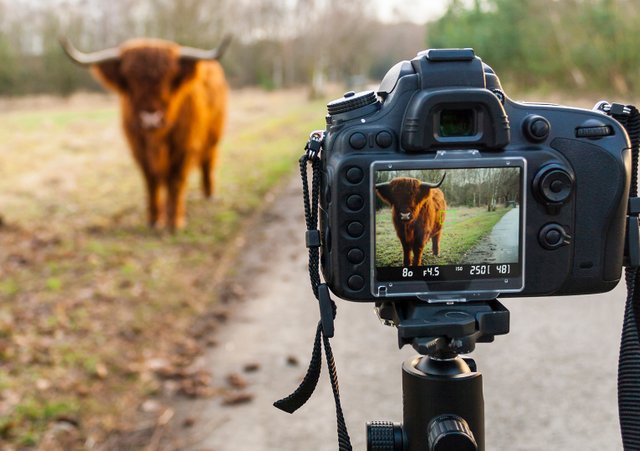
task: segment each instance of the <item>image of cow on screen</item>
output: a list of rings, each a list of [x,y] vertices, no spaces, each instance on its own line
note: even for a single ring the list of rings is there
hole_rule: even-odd
[[[517,263],[519,258],[520,234],[520,168],[514,167],[496,168],[473,168],[402,170],[376,170],[375,237],[375,264],[376,268],[440,265],[462,265],[484,263]]]
[[[403,256],[403,266],[417,266],[421,264],[424,248],[428,241],[432,241],[433,256],[440,256],[439,248],[446,207],[446,203],[443,193],[439,188],[447,175],[443,174],[439,182],[433,183],[425,182],[413,177],[395,177],[387,182],[376,183],[376,190],[378,197],[391,206],[391,213],[393,225],[398,238],[402,246]]]

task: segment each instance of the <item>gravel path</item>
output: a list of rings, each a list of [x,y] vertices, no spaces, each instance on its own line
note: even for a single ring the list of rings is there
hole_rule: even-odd
[[[520,210],[517,206],[506,213],[492,229],[490,233],[482,239],[478,244],[468,251],[464,258],[466,263],[514,263],[518,261],[518,241],[519,235],[518,230]]]
[[[278,411],[270,404],[294,389],[306,370],[318,313],[308,282],[301,195],[297,178],[283,190],[265,221],[247,246],[254,258],[243,266],[248,274],[245,300],[237,303],[229,323],[217,335],[218,344],[202,363],[210,368],[217,383],[224,385],[227,374],[240,373],[249,383],[248,390],[255,396],[251,402],[225,407],[219,399],[184,401],[178,407],[178,418],[190,417],[193,427],[182,429],[181,449],[226,451],[299,450],[337,450],[334,405],[325,368],[318,388],[308,404],[292,415]],[[487,450],[622,450],[618,429],[616,390],[616,366],[624,300],[624,288],[621,284],[614,292],[605,295],[568,298],[511,299],[503,302],[511,311],[511,334],[497,338],[493,344],[480,344],[473,355],[484,377]],[[358,304],[338,300],[336,336],[333,342],[346,419],[355,450],[365,450],[364,427],[366,420],[379,419],[401,421],[401,362],[415,353],[409,348],[397,350],[395,329],[382,326],[377,320],[371,304]],[[246,364],[258,364],[260,369],[251,373],[242,372]]]

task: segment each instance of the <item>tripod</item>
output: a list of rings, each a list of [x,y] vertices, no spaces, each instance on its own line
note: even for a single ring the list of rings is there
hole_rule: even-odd
[[[438,304],[426,304],[420,301],[411,302],[383,303],[377,305],[378,315],[386,324],[397,326],[399,345],[411,344],[420,355],[406,360],[402,365],[403,407],[403,424],[382,421],[367,422],[367,451],[484,451],[484,403],[482,391],[482,377],[472,359],[459,356],[474,351],[476,342],[493,342],[494,336],[509,333],[509,311],[496,300],[486,302],[450,305]]]

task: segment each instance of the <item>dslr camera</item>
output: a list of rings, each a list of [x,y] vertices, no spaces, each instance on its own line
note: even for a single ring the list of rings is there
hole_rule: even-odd
[[[496,73],[469,49],[440,49],[421,52],[413,60],[400,62],[388,71],[377,91],[351,92],[329,104],[321,167],[320,198],[321,261],[324,279],[335,294],[347,300],[382,302],[420,299],[429,302],[483,301],[502,296],[544,296],[606,292],[619,282],[625,251],[625,232],[631,161],[630,141],[622,125],[602,112],[541,103],[514,102],[505,95]]]

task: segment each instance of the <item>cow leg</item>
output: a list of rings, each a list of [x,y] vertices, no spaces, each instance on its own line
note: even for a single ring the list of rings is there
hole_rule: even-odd
[[[409,267],[411,263],[411,249],[409,245],[405,243],[402,243],[403,249],[403,266],[405,267]]]
[[[144,176],[147,190],[148,204],[148,225],[152,228],[158,228],[162,226],[165,219],[165,212],[162,204],[161,187],[158,178],[148,172],[145,171]]]
[[[207,199],[212,197],[214,192],[215,184],[215,176],[214,172],[216,164],[217,156],[217,144],[214,144],[207,153],[207,154],[203,159],[201,163],[202,181],[202,187],[204,195]]]
[[[438,257],[440,256],[440,243],[442,232],[443,231],[440,231],[432,237],[432,242],[433,254]]]
[[[167,216],[169,229],[173,232],[183,228],[186,224],[186,201],[188,165],[184,163],[171,168],[168,178],[167,189]]]
[[[125,128],[126,135],[130,145],[134,159],[140,170],[144,178],[147,195],[147,212],[148,226],[151,228],[159,228],[164,225],[165,217],[165,210],[163,205],[162,178],[161,173],[153,164],[154,162],[149,159],[145,149],[145,143],[140,137],[130,130]]]
[[[420,266],[421,264],[422,256],[424,248],[424,244],[420,244],[420,242],[416,242],[414,245],[413,252],[413,266]]]
[[[213,177],[211,159],[206,159],[201,163],[202,181],[202,187],[204,196],[208,199],[212,197],[213,191]]]

